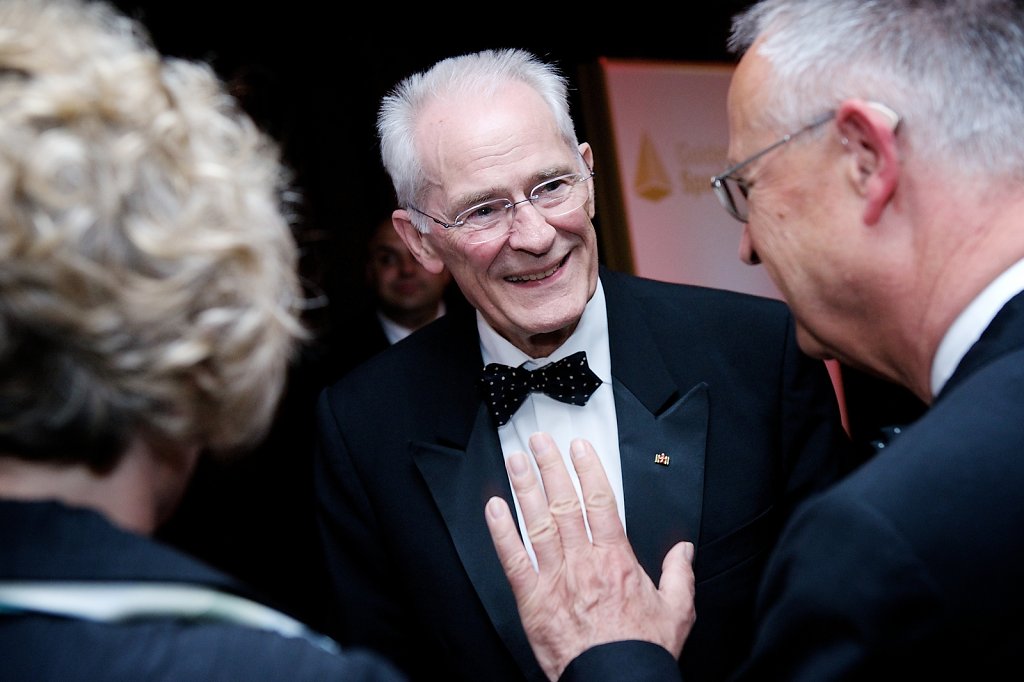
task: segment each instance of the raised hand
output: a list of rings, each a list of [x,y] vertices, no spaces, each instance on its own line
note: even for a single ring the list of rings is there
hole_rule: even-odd
[[[487,502],[486,519],[498,555],[515,595],[522,623],[539,663],[550,679],[557,680],[571,660],[593,646],[621,640],[642,640],[661,645],[677,658],[696,617],[694,607],[693,544],[682,541],[666,554],[660,586],[656,587],[637,561],[620,521],[613,493],[596,452],[587,440],[575,439],[570,446],[571,458],[579,479],[592,538],[588,537],[580,502],[561,455],[550,436],[538,432],[529,441],[542,478],[538,480],[524,452],[509,456],[507,465],[537,560],[536,571],[525,549],[516,523],[505,501],[496,497]]]

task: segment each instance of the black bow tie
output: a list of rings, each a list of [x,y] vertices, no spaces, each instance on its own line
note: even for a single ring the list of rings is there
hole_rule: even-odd
[[[488,407],[498,426],[504,425],[531,392],[540,391],[559,401],[580,406],[584,405],[602,382],[589,368],[585,351],[580,351],[560,360],[531,371],[523,368],[492,363],[484,367],[480,383]]]

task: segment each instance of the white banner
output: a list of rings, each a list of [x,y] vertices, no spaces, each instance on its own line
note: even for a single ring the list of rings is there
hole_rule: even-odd
[[[751,267],[739,261],[738,248],[742,226],[722,210],[710,187],[709,178],[726,168],[728,133],[726,95],[733,68],[729,65],[603,59],[601,63],[610,115],[618,169],[636,275],[662,280],[702,285],[782,298],[762,267]]]

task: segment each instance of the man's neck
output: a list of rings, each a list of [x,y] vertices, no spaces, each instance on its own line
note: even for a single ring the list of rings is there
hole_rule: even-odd
[[[197,452],[188,452],[191,462],[179,462],[168,465],[142,441],[136,439],[109,472],[97,473],[84,464],[31,461],[8,456],[0,456],[0,497],[25,501],[55,500],[71,506],[88,508],[98,512],[123,529],[143,534],[151,534],[177,505],[192,470]]]

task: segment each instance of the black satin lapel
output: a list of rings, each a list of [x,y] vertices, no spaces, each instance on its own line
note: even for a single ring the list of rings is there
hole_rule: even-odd
[[[444,519],[463,565],[498,633],[529,679],[542,680],[544,676],[533,654],[520,622],[514,598],[494,548],[484,516],[485,503],[493,496],[503,497],[514,514],[514,505],[497,434],[485,410],[481,405],[465,451],[429,444],[422,444],[414,451],[414,458]]]
[[[639,561],[656,584],[660,579],[662,562],[669,549],[683,539],[697,544],[701,517],[708,414],[707,386],[703,383],[694,386],[687,394],[658,414],[653,414],[622,384],[615,380],[614,385],[624,492],[627,533]]]

